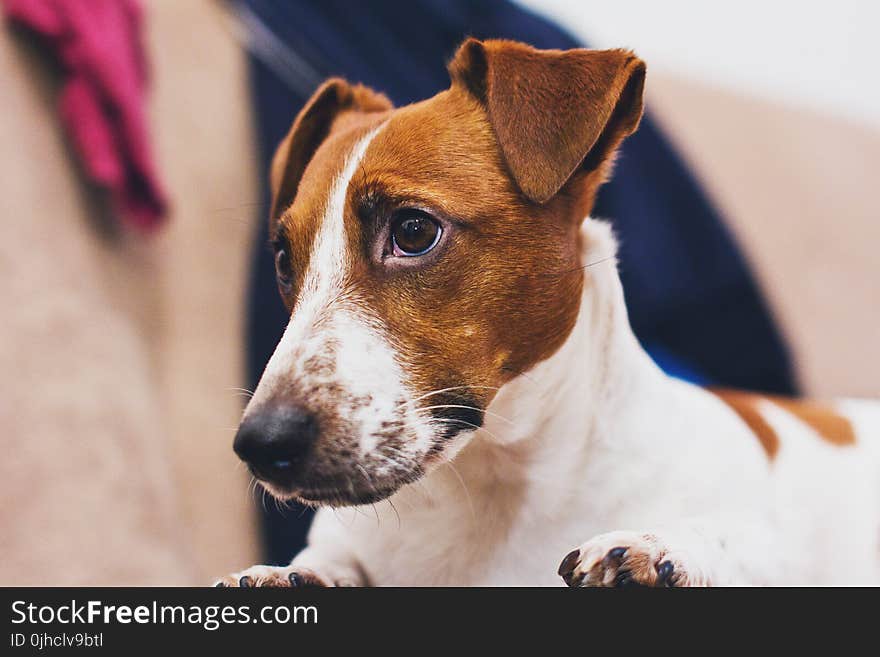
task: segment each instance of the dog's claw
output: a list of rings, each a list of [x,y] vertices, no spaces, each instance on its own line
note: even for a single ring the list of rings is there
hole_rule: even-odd
[[[567,554],[561,563],[558,570],[558,574],[564,578],[571,575],[577,563],[580,556],[580,549],[576,549]]]
[[[618,562],[622,561],[627,551],[627,547],[617,547],[608,551],[608,552],[604,558],[603,561],[606,565],[610,565],[614,562]]]
[[[288,577],[289,582],[291,587],[300,587],[303,585],[300,576],[295,572],[291,572]]]
[[[252,582],[249,576],[245,575],[240,578],[239,583],[239,587],[244,588],[249,588],[253,586]]]
[[[618,588],[626,588],[631,587],[636,585],[636,583],[633,579],[630,571],[623,570],[619,572],[616,577],[614,582],[614,586]]]
[[[657,568],[657,582],[659,586],[671,586],[673,581],[669,580],[674,572],[674,565],[671,561],[667,560],[661,563]]]

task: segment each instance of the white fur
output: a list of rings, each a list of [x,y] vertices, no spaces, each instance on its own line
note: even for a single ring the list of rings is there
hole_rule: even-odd
[[[556,570],[562,558],[573,548],[613,531],[651,532],[693,572],[713,584],[877,583],[880,569],[880,408],[867,403],[841,402],[841,410],[852,417],[859,441],[852,447],[832,447],[786,411],[769,402],[760,411],[782,438],[779,453],[771,463],[754,435],[727,405],[711,393],[665,376],[642,350],[630,329],[615,265],[611,259],[588,269],[578,321],[563,347],[553,356],[504,386],[488,410],[485,427],[469,435],[454,460],[377,505],[377,518],[371,509],[320,510],[311,529],[308,548],[292,562],[325,575],[381,585],[562,585]],[[608,226],[590,219],[584,223],[584,262],[596,262],[614,254],[615,244]],[[322,254],[315,267],[336,267]],[[281,353],[289,351],[288,327]]]

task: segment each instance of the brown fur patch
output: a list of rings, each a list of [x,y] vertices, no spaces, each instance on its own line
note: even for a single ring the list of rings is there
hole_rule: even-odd
[[[763,398],[757,395],[745,392],[719,389],[709,389],[733,410],[734,410],[752,431],[760,442],[770,460],[774,458],[778,452],[780,441],[775,431],[763,417],[757,407],[757,403]]]
[[[826,405],[810,400],[803,400],[774,396],[764,396],[745,392],[717,389],[710,389],[737,413],[756,435],[770,458],[774,457],[779,447],[779,438],[775,431],[761,415],[758,404],[763,401],[772,402],[797,418],[812,429],[825,441],[838,446],[848,446],[856,444],[856,437],[850,421]]]
[[[591,172],[584,190],[591,201],[608,171],[609,157],[625,137],[635,131],[642,113],[642,98],[645,76],[645,64],[631,52],[623,50],[538,50],[513,41],[467,39],[459,49],[449,67],[454,84],[466,89],[483,104],[508,167],[522,192],[534,202],[544,203],[554,196],[578,168]]]
[[[840,446],[847,446],[856,444],[856,437],[852,425],[848,419],[838,414],[832,408],[813,401],[805,400],[797,400],[778,397],[773,397],[769,399],[784,409],[812,428],[820,437],[832,444]]]

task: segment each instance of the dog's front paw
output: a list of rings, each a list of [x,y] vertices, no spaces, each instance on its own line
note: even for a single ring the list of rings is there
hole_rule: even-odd
[[[214,583],[215,587],[239,587],[243,588],[260,587],[290,588],[295,587],[328,587],[332,585],[312,571],[303,568],[281,567],[258,565],[222,578]]]
[[[672,550],[655,534],[618,531],[597,536],[566,556],[560,565],[558,573],[569,587],[623,587],[632,586],[661,587],[706,586],[709,582],[687,565],[683,554]]]

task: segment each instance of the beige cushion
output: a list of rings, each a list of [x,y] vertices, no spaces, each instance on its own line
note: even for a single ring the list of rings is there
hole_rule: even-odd
[[[148,41],[154,84],[152,99],[154,139],[160,169],[170,188],[173,211],[168,227],[151,240],[128,234],[114,235],[101,199],[86,193],[60,133],[49,67],[28,42],[0,29],[0,79],[5,105],[0,117],[0,193],[5,227],[0,245],[0,303],[6,308],[0,362],[3,379],[0,409],[0,497],[0,584],[198,584],[255,562],[258,544],[243,472],[230,448],[243,399],[230,388],[242,385],[243,300],[257,192],[243,54],[223,24],[216,3],[164,0],[148,4]]]
[[[880,263],[877,253],[880,242],[880,210],[875,199],[880,167],[880,130],[805,111],[724,92],[667,75],[651,73],[648,84],[648,103],[720,208],[750,262],[790,346],[806,393],[820,396],[843,395],[880,397]]]

